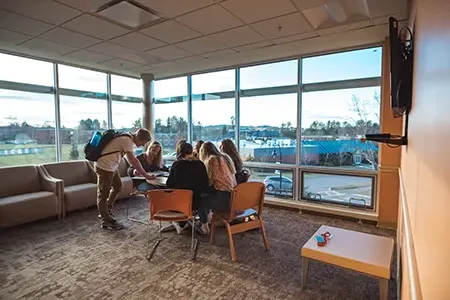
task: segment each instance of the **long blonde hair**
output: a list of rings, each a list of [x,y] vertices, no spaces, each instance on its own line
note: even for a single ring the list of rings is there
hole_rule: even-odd
[[[146,154],[151,156],[151,164],[154,165],[159,166],[157,167],[162,168],[164,165],[163,156],[162,158],[163,149],[161,143],[155,140],[153,141],[147,145]],[[154,155],[150,153],[150,149],[154,146],[158,146],[160,149],[160,150],[157,155]]]
[[[218,157],[219,165],[221,162],[221,157],[226,162],[228,167],[230,171],[234,174],[236,173],[236,168],[235,170],[234,164],[232,160],[227,154],[223,153],[221,153],[217,147],[211,142],[205,142],[201,147],[200,149],[199,158],[205,165],[208,165],[210,159],[214,157]]]

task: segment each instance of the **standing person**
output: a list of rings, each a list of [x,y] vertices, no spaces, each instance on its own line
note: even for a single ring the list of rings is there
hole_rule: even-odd
[[[198,140],[195,144],[194,150],[193,153],[194,158],[199,159],[199,154],[201,146],[205,143],[204,142],[203,140]]]
[[[250,175],[251,174],[247,171],[249,170],[244,169],[244,165],[242,160],[239,154],[236,146],[231,139],[225,139],[221,142],[220,146],[220,150],[224,153],[228,155],[232,160],[236,171],[235,177],[236,177],[237,184],[239,184],[247,181]]]
[[[231,193],[234,187],[237,185],[235,177],[236,172],[231,158],[226,154],[220,152],[212,142],[205,142],[200,149],[200,159],[205,165],[208,173],[209,183],[215,191],[204,198],[203,197],[200,206],[199,213],[201,224],[201,230],[203,234],[209,234],[208,217],[209,210],[218,211],[229,211],[230,207]]]
[[[145,152],[138,155],[137,158],[146,172],[152,172],[161,171],[168,172],[169,170],[164,164],[162,154],[163,150],[161,145],[159,141],[153,140],[148,146]],[[143,181],[136,186],[137,190],[145,192],[155,187],[145,181]],[[132,165],[128,168],[127,172],[130,177],[138,176],[139,172]]]
[[[116,137],[107,144],[102,151],[102,156],[95,162],[95,171],[97,175],[97,205],[100,216],[102,220],[101,228],[120,229],[124,227],[112,218],[111,210],[118,194],[122,187],[122,182],[118,169],[122,156],[126,155],[127,159],[130,163],[137,171],[141,175],[150,180],[156,178],[146,173],[141,164],[134,154],[133,150],[133,146],[141,147],[151,141],[151,133],[146,129],[140,127],[136,132]]]

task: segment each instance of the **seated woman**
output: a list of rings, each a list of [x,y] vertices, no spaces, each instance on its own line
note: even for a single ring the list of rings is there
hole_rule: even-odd
[[[209,185],[207,172],[205,166],[201,161],[197,160],[193,157],[193,148],[191,144],[184,141],[177,142],[177,159],[173,164],[170,170],[170,173],[166,183],[167,188],[178,189],[187,189],[193,191],[193,210],[197,210],[199,208],[201,199],[201,194],[207,190]],[[184,224],[172,223],[179,234],[184,228]]]
[[[137,156],[137,158],[146,172],[169,171],[167,167],[164,164],[162,157],[162,152],[163,150],[161,144],[155,140],[149,144],[145,152]],[[143,181],[136,186],[137,190],[144,192],[157,187],[153,186],[145,181]],[[135,167],[130,166],[127,172],[130,177],[139,176],[138,172],[133,168]]]
[[[201,224],[201,231],[205,234],[209,234],[208,217],[209,210],[218,211],[228,211],[230,208],[231,192],[236,185],[237,185],[235,175],[236,171],[232,160],[227,154],[221,153],[213,143],[209,142],[205,142],[200,150],[200,159],[205,164],[207,171],[210,185],[215,190],[211,193],[203,198],[200,205],[199,213]]]
[[[201,146],[205,143],[204,142],[203,140],[199,140],[195,143],[194,152],[193,154],[196,159],[199,159],[199,154]]]
[[[226,154],[232,159],[236,172],[235,176],[236,178],[237,184],[239,184],[247,181],[250,175],[251,174],[247,171],[249,170],[244,169],[244,165],[242,160],[235,145],[232,140],[228,139],[224,139],[221,143],[220,148],[221,151]]]

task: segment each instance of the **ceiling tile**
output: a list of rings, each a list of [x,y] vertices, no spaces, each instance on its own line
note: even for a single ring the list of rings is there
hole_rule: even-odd
[[[222,56],[232,54],[238,53],[237,52],[231,49],[224,49],[222,50],[221,50],[213,52],[203,54],[202,56],[206,57],[204,58],[209,58]]]
[[[153,55],[147,52],[143,52],[141,53],[137,53],[136,56],[138,56],[142,58],[147,64],[151,64],[163,62],[164,60],[163,58]]]
[[[31,38],[31,36],[20,33],[7,30],[3,29],[0,28],[0,43],[14,44],[18,44],[30,38]]]
[[[115,44],[108,42],[102,42],[104,43],[97,44],[86,49],[88,50],[96,52],[113,56],[130,55],[136,54],[136,50],[124,47],[120,45]]]
[[[292,13],[297,11],[296,7],[292,3],[290,0],[229,0],[220,4],[236,16],[242,20],[247,23],[251,23],[287,14]]]
[[[342,32],[349,31],[366,27],[371,26],[370,19],[365,21],[337,26],[332,27],[321,30],[316,31],[320,36],[334,34]]]
[[[90,46],[96,43],[102,42],[101,40],[88,36],[59,27],[57,27],[39,36],[44,39],[63,44],[75,47],[82,48]]]
[[[193,55],[189,52],[183,49],[171,45],[163,47],[147,51],[145,53],[149,54],[152,56],[154,56],[162,58],[165,60],[171,60],[184,57],[185,57]]]
[[[298,7],[297,8],[301,10],[325,5],[330,0],[293,0],[294,4]]]
[[[147,66],[142,66],[135,68],[131,69],[135,72],[139,73],[144,74],[148,72],[151,72],[152,68],[153,69],[155,68],[151,65],[145,65]]]
[[[226,48],[224,45],[207,37],[202,37],[194,39],[175,44],[176,46],[186,50],[192,53],[198,54],[220,50]]]
[[[258,42],[264,40],[264,37],[254,30],[247,26],[236,28],[210,35],[210,37],[230,47],[231,47]]]
[[[76,50],[76,48],[56,43],[42,39],[38,38],[34,38],[34,39],[28,41],[20,45],[25,48],[27,48],[33,50],[43,51],[53,53],[61,54],[65,54]]]
[[[17,32],[34,36],[46,31],[53,27],[52,25],[42,22],[25,17],[12,13],[5,11],[0,9],[0,27],[6,29]]]
[[[261,42],[245,45],[237,47],[233,47],[235,51],[242,52],[254,49],[266,47],[274,44],[266,40]]]
[[[142,33],[166,42],[169,43],[174,43],[193,38],[200,36],[201,34],[185,26],[174,21],[170,20],[162,23],[157,24],[145,29],[141,30]]]
[[[112,59],[112,57],[105,55],[93,52],[86,50],[80,50],[63,56],[66,58],[70,59],[77,60],[88,63],[96,63]]]
[[[62,27],[69,29],[92,36],[98,38],[106,40],[129,32],[130,31],[122,27],[92,16],[86,14],[77,18],[62,25]]]
[[[370,17],[373,18],[383,16],[393,15],[397,13],[401,13],[402,15],[406,15],[407,9],[407,0],[398,0],[394,1],[386,0],[366,0],[369,9]]]
[[[302,10],[302,12],[304,16],[311,24],[314,28],[318,28],[319,27],[323,24],[331,20],[329,15],[327,11],[323,5],[321,6],[317,6]]]
[[[56,25],[58,25],[71,19],[81,14],[80,10],[76,10],[67,6],[50,0],[31,0],[27,1],[19,0],[2,0],[0,3],[0,7],[13,12],[35,19],[39,20]]]
[[[152,68],[153,71],[158,70],[165,70],[170,69],[168,70],[179,67],[181,66],[179,64],[172,61],[168,61],[170,62],[165,62],[153,65]]]
[[[196,10],[215,3],[211,0],[136,0],[145,6],[165,16],[170,18]]]
[[[110,41],[112,42],[127,47],[132,48],[136,50],[142,51],[160,47],[166,45],[165,43],[145,35],[138,33],[134,32],[119,37]]]
[[[288,15],[250,25],[260,33],[267,38],[272,39],[278,38],[290,35],[311,31],[312,29],[302,16],[298,13]]]
[[[107,3],[111,1],[112,0],[57,0],[57,1],[65,4],[83,11],[90,12],[96,11],[98,8]]]
[[[100,65],[112,68],[119,69],[132,69],[141,66],[141,65],[136,63],[121,59],[114,59],[103,62],[101,62]]]
[[[187,14],[177,18],[178,21],[195,30],[201,32],[205,34],[209,34],[220,31],[243,25],[242,21],[241,21],[235,17],[217,4],[200,10]]]
[[[394,15],[390,15],[381,17],[373,18],[372,23],[372,24],[376,26],[376,25],[387,24],[389,23],[389,18],[392,17],[396,18],[399,21],[408,19],[404,15],[400,14],[392,14]]]
[[[174,61],[177,63],[183,65],[187,65],[195,63],[200,63],[206,59],[205,57],[196,55],[198,56],[194,56],[183,58]]]
[[[288,36],[276,39],[273,39],[273,41],[277,44],[287,43],[295,41],[297,41],[318,36],[316,33],[311,31],[312,32],[309,32],[298,34]]]

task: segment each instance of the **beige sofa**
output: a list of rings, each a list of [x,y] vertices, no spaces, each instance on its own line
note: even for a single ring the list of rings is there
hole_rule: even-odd
[[[119,172],[121,176],[121,179],[123,184],[122,189],[118,196],[118,199],[127,198],[129,197],[133,190],[133,183],[131,179],[132,178],[128,176],[127,171],[129,165],[124,157],[123,157],[119,166]]]
[[[63,187],[63,182],[57,179],[51,178],[44,173],[38,166],[17,166],[15,167],[8,167],[0,168],[0,176],[1,180],[0,189],[0,228],[12,226],[54,216],[61,217],[61,203]]]
[[[62,216],[64,217],[66,213],[96,205],[97,186],[96,185],[96,175],[92,167],[88,161],[68,161],[70,162],[65,162],[44,164],[41,166],[48,176],[57,179],[61,179],[64,184],[64,194],[61,208]]]

